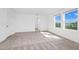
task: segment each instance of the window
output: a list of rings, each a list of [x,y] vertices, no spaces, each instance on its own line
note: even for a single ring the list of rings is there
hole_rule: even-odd
[[[56,27],[60,28],[61,26],[61,17],[62,16],[59,15],[55,16],[55,27]]]
[[[65,27],[66,29],[70,29],[77,30],[78,25],[77,24],[78,12],[78,10],[76,9],[74,9],[69,12],[65,13]]]

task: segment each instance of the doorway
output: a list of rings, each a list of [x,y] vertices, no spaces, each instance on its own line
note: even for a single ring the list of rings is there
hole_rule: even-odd
[[[35,30],[36,32],[40,32],[40,25],[39,27],[40,23],[39,25],[40,21],[38,14],[36,15],[35,26]]]

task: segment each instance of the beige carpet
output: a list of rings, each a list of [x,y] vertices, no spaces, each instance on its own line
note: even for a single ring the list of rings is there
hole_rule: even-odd
[[[10,36],[4,41],[1,43],[0,44],[0,50],[78,50],[79,48],[79,44],[76,43],[66,39],[62,38],[50,33],[46,32],[23,32],[21,33],[16,33]]]

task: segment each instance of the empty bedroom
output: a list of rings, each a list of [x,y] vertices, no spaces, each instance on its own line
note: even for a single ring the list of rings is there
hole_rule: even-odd
[[[79,9],[77,8],[0,8],[0,50],[79,50]]]

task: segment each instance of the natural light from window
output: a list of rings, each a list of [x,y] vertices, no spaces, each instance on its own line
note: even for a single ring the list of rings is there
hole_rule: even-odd
[[[60,15],[56,15],[55,18],[55,27],[56,27],[60,28],[61,26],[61,16]]]
[[[79,10],[75,9],[70,11],[66,13],[65,14],[65,27],[66,29],[70,29],[77,30],[77,26],[78,28],[77,24],[78,12],[78,11]]]
[[[41,32],[39,33],[43,34],[44,37],[56,39],[60,39],[61,41],[61,38],[57,36],[47,32]]]

